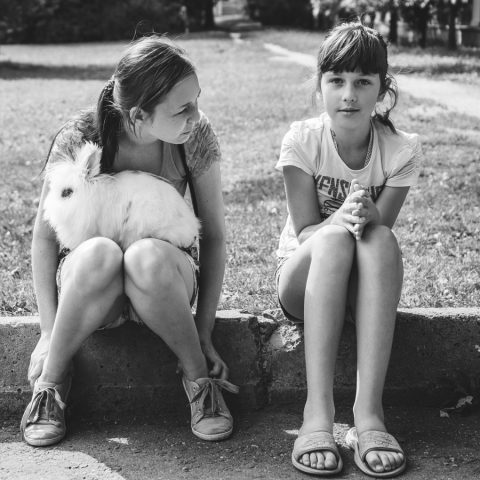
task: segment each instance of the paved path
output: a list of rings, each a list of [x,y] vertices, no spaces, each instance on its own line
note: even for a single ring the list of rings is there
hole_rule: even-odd
[[[295,471],[290,462],[291,449],[301,421],[302,404],[295,404],[274,408],[270,407],[251,413],[235,413],[236,428],[232,437],[224,442],[214,443],[201,441],[192,435],[189,429],[188,406],[181,398],[176,416],[158,416],[154,422],[146,423],[137,418],[124,418],[121,423],[82,422],[73,418],[69,424],[70,429],[67,438],[57,446],[48,448],[34,448],[22,443],[18,429],[18,422],[3,422],[0,432],[0,479],[4,480],[193,480],[237,480],[250,479],[283,480],[307,480],[310,476]],[[438,408],[396,407],[386,409],[387,423],[406,451],[409,463],[408,470],[401,480],[472,480],[480,478],[480,452],[478,448],[479,415],[440,418]],[[352,454],[344,444],[344,437],[352,421],[351,410],[344,405],[339,405],[336,414],[335,435],[345,464],[343,474],[335,478],[366,480],[353,463]]]
[[[434,80],[423,77],[412,75],[395,75],[400,90],[404,90],[409,94],[417,98],[428,99],[441,104],[455,112],[461,113],[480,118],[480,89],[478,85],[463,84],[445,80]],[[289,50],[274,44],[266,43],[263,46],[272,53],[272,60],[276,61],[296,63],[314,69],[316,65],[316,60],[314,56]]]

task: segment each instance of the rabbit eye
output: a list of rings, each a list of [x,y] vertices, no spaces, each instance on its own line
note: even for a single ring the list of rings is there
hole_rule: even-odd
[[[62,198],[66,198],[71,196],[73,192],[74,191],[70,188],[66,188],[64,189],[63,189],[61,194]]]

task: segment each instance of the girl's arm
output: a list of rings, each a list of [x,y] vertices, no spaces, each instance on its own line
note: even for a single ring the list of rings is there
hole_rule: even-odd
[[[333,224],[342,226],[348,230],[353,234],[353,228],[361,219],[357,216],[351,214],[356,205],[355,203],[351,203],[348,197],[339,209],[322,222],[313,177],[299,168],[294,166],[285,166],[283,170],[287,201],[289,211],[297,238],[300,244],[302,243],[315,233],[319,229],[326,225]]]
[[[199,290],[196,314],[196,322],[202,349],[208,360],[213,365],[210,374],[226,379],[228,375],[228,368],[214,348],[211,337],[213,331],[218,303],[223,281],[226,257],[226,250],[224,209],[221,185],[220,162],[214,162],[206,172],[192,179],[197,201],[198,213],[201,222],[200,245],[200,269]]]
[[[378,217],[376,223],[392,228],[402,207],[410,187],[391,187],[385,186],[378,198],[375,204],[374,204],[378,212]]]
[[[34,227],[31,252],[32,262],[33,280],[40,320],[41,335],[39,341],[32,354],[28,373],[28,377],[31,383],[40,375],[50,342],[50,338],[54,323],[57,307],[56,271],[58,264],[58,246],[54,232],[43,218],[43,206],[48,188],[44,182]]]
[[[359,201],[360,208],[355,209],[352,213],[364,219],[364,221],[355,225],[354,229],[357,238],[360,238],[366,225],[370,224],[376,224],[385,225],[392,229],[407,195],[410,187],[391,187],[385,186],[375,203],[368,197],[360,195],[364,190],[353,193],[354,198],[356,193],[360,194]]]

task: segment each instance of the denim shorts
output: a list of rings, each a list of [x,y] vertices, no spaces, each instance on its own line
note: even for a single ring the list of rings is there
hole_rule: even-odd
[[[192,269],[194,282],[193,283],[193,292],[190,301],[190,305],[192,308],[198,295],[199,275],[199,270],[198,251],[196,247],[193,247],[189,249],[181,249],[189,263]],[[139,324],[143,325],[143,322],[133,307],[129,299],[127,298],[122,314],[115,320],[99,328],[101,330],[115,328],[123,324],[128,321],[132,321]],[[63,265],[70,251],[64,249],[60,254],[60,259],[56,274],[56,280],[58,295],[60,295],[61,285],[61,273]]]
[[[292,322],[304,324],[304,320],[296,317],[287,312],[287,311],[282,304],[279,297],[278,293],[278,289],[279,281],[281,270],[284,264],[285,264],[289,257],[283,257],[279,258],[276,270],[275,271],[275,281],[277,293],[277,299],[280,307],[285,317]]]

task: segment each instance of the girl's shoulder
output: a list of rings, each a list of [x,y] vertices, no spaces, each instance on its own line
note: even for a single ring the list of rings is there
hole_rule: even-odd
[[[419,135],[402,131],[397,129],[395,133],[385,126],[376,124],[376,129],[381,160],[385,174],[386,180],[386,185],[394,187],[412,186],[416,184],[419,176],[421,165],[423,162],[423,155]]]
[[[309,174],[313,174],[318,170],[320,163],[320,156],[322,140],[327,123],[324,114],[320,115],[322,116],[293,122],[284,137],[282,143],[279,158],[275,168],[281,170],[287,166],[295,166]]]
[[[191,171],[192,176],[196,177],[207,171],[214,162],[220,161],[221,157],[221,153],[218,139],[206,115],[200,110],[200,119],[195,125],[187,141],[184,145],[187,163]]]
[[[326,125],[326,118],[324,114],[320,115],[320,116],[293,122],[290,127],[283,140],[289,140],[301,143],[308,143],[312,141],[320,141]]]
[[[393,158],[405,152],[415,152],[421,148],[421,144],[419,135],[415,133],[409,133],[398,129],[394,132],[387,126],[377,121],[374,121],[374,126],[377,134],[378,142],[382,157],[389,158]]]
[[[94,110],[88,110],[82,112],[65,123],[57,133],[53,141],[47,160],[51,163],[66,157],[71,159],[75,159],[75,154],[85,141],[91,141],[98,142],[95,126]]]

